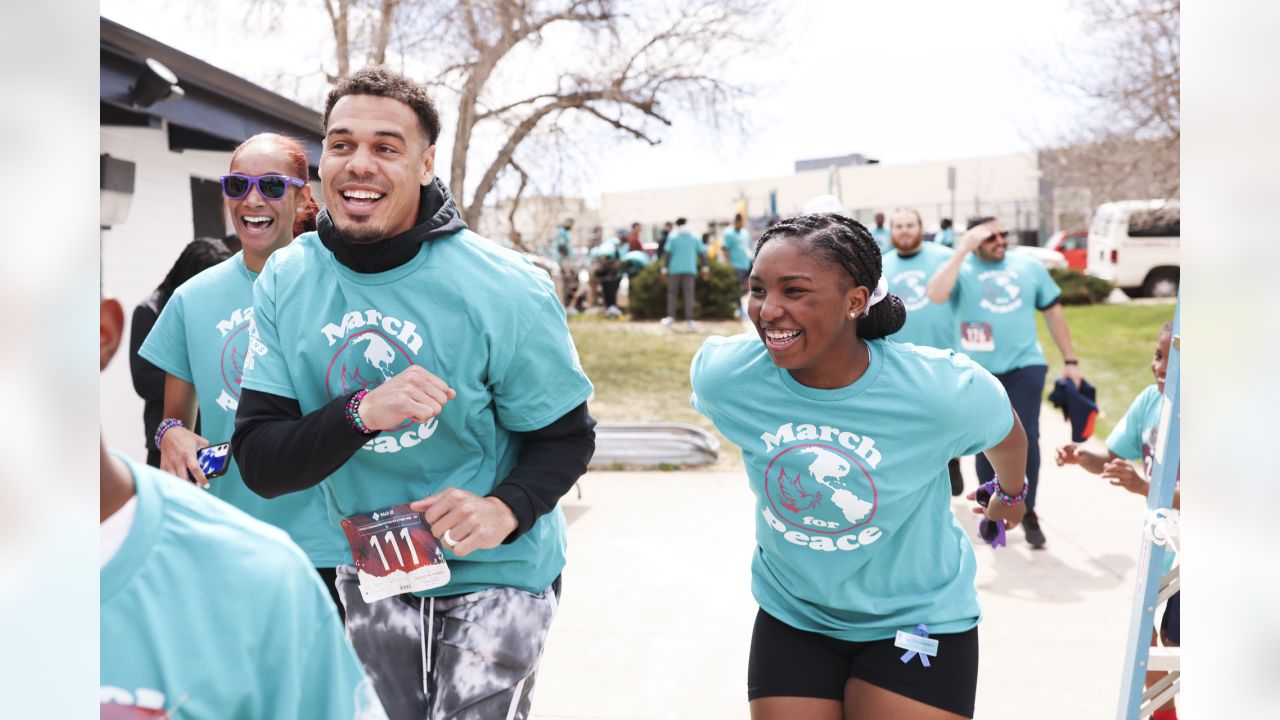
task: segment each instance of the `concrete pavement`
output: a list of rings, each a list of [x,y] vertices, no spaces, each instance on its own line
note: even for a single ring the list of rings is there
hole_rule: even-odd
[[[592,472],[581,481],[582,499],[571,493],[563,503],[570,521],[568,558],[561,611],[553,627],[534,695],[534,719],[744,718],[748,716],[745,682],[750,632],[757,607],[749,590],[749,563],[754,544],[754,503],[742,472]],[[1020,529],[1011,533],[1009,546],[998,550],[976,545],[978,587],[985,617],[980,627],[982,649],[976,718],[1098,718],[1115,716],[1145,501],[1075,467],[1056,468],[1052,450],[1068,439],[1068,428],[1056,411],[1046,406],[1041,413],[1043,466],[1037,506],[1048,541],[1045,550],[1031,551]],[[952,508],[975,539],[977,521],[968,501],[955,500]],[[970,460],[964,468],[969,491],[976,481]]]

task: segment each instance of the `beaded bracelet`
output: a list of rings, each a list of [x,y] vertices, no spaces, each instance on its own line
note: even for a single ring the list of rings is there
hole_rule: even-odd
[[[166,432],[174,427],[185,427],[185,423],[181,419],[175,418],[165,418],[157,427],[154,437],[154,443],[157,448],[161,447],[161,442],[163,437]]]
[[[994,484],[994,493],[1006,506],[1011,506],[1025,501],[1029,491],[1029,483],[1024,477],[1024,485],[1021,491],[1016,495],[1011,495],[1005,492],[999,483],[999,478],[995,476],[991,482]]]
[[[345,406],[345,416],[349,424],[356,430],[363,435],[374,435],[378,430],[372,430],[365,425],[360,417],[358,410],[360,404],[363,399],[368,393],[366,389],[361,389],[353,394]]]

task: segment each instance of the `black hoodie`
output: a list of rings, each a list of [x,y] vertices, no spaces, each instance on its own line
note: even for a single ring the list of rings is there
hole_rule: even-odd
[[[304,416],[296,399],[243,388],[237,412],[231,447],[245,484],[258,495],[270,498],[311,488],[329,476],[371,439],[347,423],[344,410],[351,395],[341,396]],[[594,450],[594,422],[584,403],[546,427],[520,435],[524,440],[514,469],[490,494],[510,506],[519,525],[504,542],[511,542],[530,529],[537,519],[551,510],[585,472]],[[317,232],[323,245],[345,266],[360,273],[383,272],[407,263],[416,256],[422,244],[454,233],[468,227],[458,213],[457,204],[446,186],[437,178],[421,189],[417,225],[400,234],[374,243],[356,244],[341,235],[325,209],[317,216]]]

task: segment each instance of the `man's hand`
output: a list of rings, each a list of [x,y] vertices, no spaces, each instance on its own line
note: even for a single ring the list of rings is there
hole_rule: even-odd
[[[204,488],[209,487],[209,482],[200,467],[196,455],[199,450],[211,444],[208,440],[182,426],[176,426],[168,429],[163,435],[160,446],[161,456],[160,468],[184,480],[190,481],[193,477],[196,484]]]
[[[1109,461],[1104,467],[1101,476],[1110,481],[1113,486],[1121,487],[1133,493],[1144,496],[1148,494],[1149,483],[1136,469],[1133,465],[1122,459]]]
[[[441,412],[445,404],[456,397],[456,393],[444,381],[417,365],[412,365],[366,395],[360,403],[358,411],[364,425],[373,430],[385,430],[398,426],[407,419],[420,423],[426,423]]]
[[[668,274],[668,271],[666,266],[664,266],[660,268],[660,273],[663,278],[666,278]]]
[[[1078,464],[1082,461],[1077,451],[1079,446],[1077,443],[1069,443],[1057,449],[1056,454],[1056,464],[1060,467],[1069,464]]]
[[[709,266],[703,266],[701,269],[701,277],[703,281],[709,280],[710,274],[710,270]]]
[[[995,231],[994,222],[987,222],[971,228],[964,233],[955,244],[956,252],[962,254],[968,254],[974,252],[981,243],[991,237]]]
[[[456,488],[450,488],[409,504],[411,509],[422,513],[432,532],[455,556],[462,557],[476,550],[490,549],[498,546],[517,528],[518,524],[515,514],[503,501],[493,497],[481,497],[468,491]]]
[[[1082,375],[1077,364],[1065,364],[1064,366],[1063,377],[1069,379],[1078,389],[1081,385],[1082,379]]]

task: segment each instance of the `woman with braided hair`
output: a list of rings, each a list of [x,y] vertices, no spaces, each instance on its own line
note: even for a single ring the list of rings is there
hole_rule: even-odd
[[[950,718],[973,716],[978,664],[977,625],[981,615],[974,584],[975,562],[971,543],[951,512],[947,460],[986,451],[1000,477],[988,506],[974,511],[1014,527],[1024,514],[1026,438],[1003,389],[993,376],[961,354],[886,341],[906,320],[902,302],[886,290],[878,245],[863,225],[839,214],[823,213],[785,219],[768,229],[757,242],[747,311],[757,333],[709,339],[692,362],[693,406],[741,449],[756,503],[756,548],[752,563],[752,590],[760,607],[753,633],[747,680],[753,719]]]

